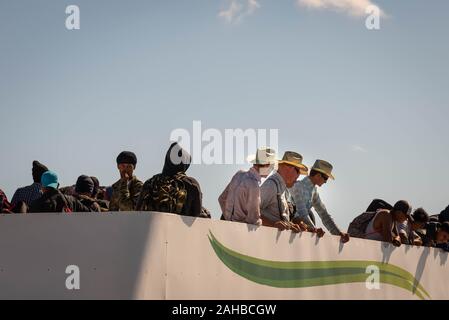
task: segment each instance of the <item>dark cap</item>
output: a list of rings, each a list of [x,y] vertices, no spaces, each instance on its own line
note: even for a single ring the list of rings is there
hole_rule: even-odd
[[[418,208],[413,212],[412,216],[415,222],[421,223],[425,223],[429,222],[429,216],[427,212],[422,208]]]
[[[135,154],[133,152],[127,151],[122,151],[118,156],[116,160],[117,162],[117,164],[130,164],[134,165],[135,168],[137,163],[137,158]]]
[[[401,201],[396,202],[392,210],[395,211],[399,211],[405,214],[406,215],[408,220],[412,222],[414,221],[414,220],[411,214],[412,209],[408,202],[404,200],[399,200]]]
[[[33,181],[36,183],[40,183],[43,173],[44,173],[50,170],[46,167],[46,166],[35,160],[32,164],[32,171]]]
[[[93,193],[94,187],[94,183],[92,179],[88,176],[84,175],[81,175],[77,180],[75,190],[76,193],[85,193],[90,195]]]

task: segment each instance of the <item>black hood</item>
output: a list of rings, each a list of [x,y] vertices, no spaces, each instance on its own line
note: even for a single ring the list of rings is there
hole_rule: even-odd
[[[169,147],[165,158],[165,162],[162,174],[167,176],[171,176],[181,172],[185,173],[190,166],[191,161],[191,157],[189,153],[185,150],[176,142]]]

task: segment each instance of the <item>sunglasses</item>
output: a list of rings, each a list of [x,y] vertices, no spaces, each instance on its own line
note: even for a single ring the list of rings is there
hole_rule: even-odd
[[[321,175],[324,181],[328,181],[329,177],[326,175],[321,173]]]

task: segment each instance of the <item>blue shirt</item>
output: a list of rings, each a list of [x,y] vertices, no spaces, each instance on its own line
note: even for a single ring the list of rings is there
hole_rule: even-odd
[[[340,235],[341,231],[335,223],[333,219],[328,212],[324,204],[321,200],[316,186],[312,182],[308,176],[302,180],[295,183],[293,187],[289,189],[292,198],[296,206],[296,211],[294,217],[299,219],[311,227],[315,227],[313,220],[314,220],[314,215],[312,209],[313,207],[320,217],[324,225],[332,235]]]

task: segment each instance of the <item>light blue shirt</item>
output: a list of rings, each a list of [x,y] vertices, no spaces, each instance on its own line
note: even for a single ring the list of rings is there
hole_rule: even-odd
[[[335,223],[333,219],[328,212],[324,204],[321,200],[316,186],[312,182],[308,176],[302,180],[295,183],[293,187],[289,189],[292,198],[296,206],[296,211],[294,217],[299,219],[311,227],[315,227],[315,226],[309,215],[314,216],[312,209],[313,207],[320,217],[324,226],[327,228],[332,235],[340,235],[341,231]]]

